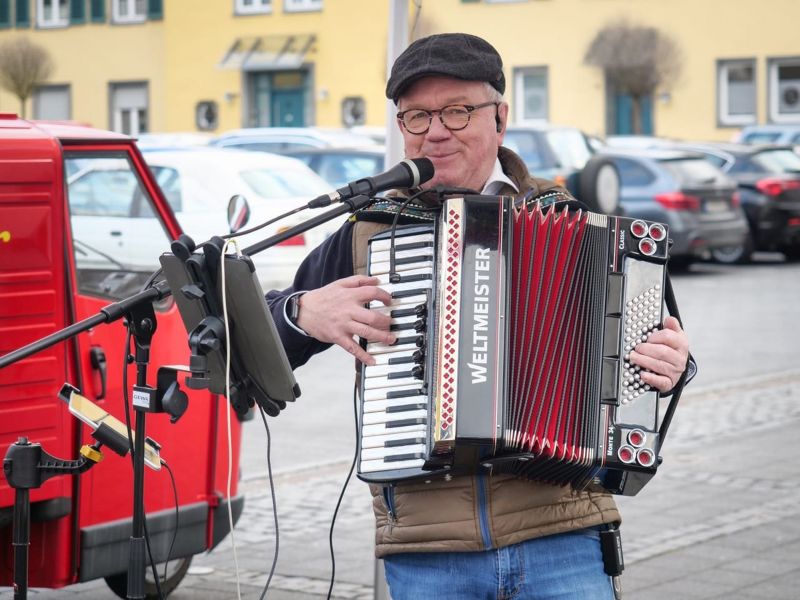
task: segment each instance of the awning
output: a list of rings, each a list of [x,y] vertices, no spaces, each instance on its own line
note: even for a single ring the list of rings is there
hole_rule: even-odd
[[[307,54],[316,50],[316,34],[296,34],[294,35],[277,35],[237,38],[229,48],[219,64],[219,68],[242,70],[265,69],[286,69],[299,68],[304,62]]]

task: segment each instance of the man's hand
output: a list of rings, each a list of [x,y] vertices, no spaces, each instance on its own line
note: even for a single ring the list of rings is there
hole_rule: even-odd
[[[636,346],[635,350],[630,353],[630,361],[651,372],[641,371],[640,376],[642,381],[663,392],[671,390],[677,383],[687,364],[688,358],[688,338],[675,317],[669,316],[664,320],[663,329],[655,331],[649,335],[647,341]]]
[[[333,343],[340,346],[364,363],[370,365],[375,364],[375,359],[362,349],[355,337],[390,344],[395,341],[395,336],[389,332],[391,321],[389,316],[364,307],[372,300],[378,300],[387,305],[391,302],[390,294],[377,286],[378,278],[355,275],[331,283],[321,288],[307,292],[300,299],[300,309],[297,325],[309,335],[324,343]]]

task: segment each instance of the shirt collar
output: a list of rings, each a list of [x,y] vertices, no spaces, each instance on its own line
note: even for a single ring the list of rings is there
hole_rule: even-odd
[[[488,179],[481,192],[484,195],[496,195],[503,186],[505,184],[510,185],[518,194],[519,190],[515,184],[504,172],[498,158],[496,158],[493,169]]]

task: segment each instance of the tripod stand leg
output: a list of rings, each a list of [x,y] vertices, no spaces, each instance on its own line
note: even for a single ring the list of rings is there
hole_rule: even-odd
[[[30,542],[30,509],[29,490],[25,488],[16,488],[15,493],[15,499],[13,517],[13,533],[12,542],[14,553],[14,600],[26,600],[28,585],[28,557]]]

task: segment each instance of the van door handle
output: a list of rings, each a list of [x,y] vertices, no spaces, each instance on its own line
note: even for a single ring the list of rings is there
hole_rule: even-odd
[[[101,389],[100,394],[96,396],[97,400],[103,399],[106,394],[107,368],[107,363],[105,353],[101,347],[92,347],[90,351],[90,360],[92,368],[99,371],[101,382]]]
[[[109,232],[112,237],[120,237],[122,236],[122,232],[118,230],[113,230]]]

